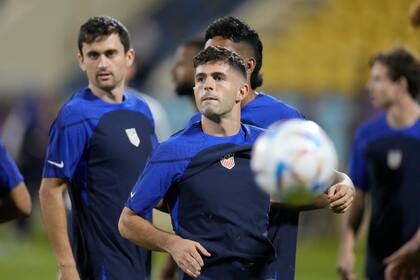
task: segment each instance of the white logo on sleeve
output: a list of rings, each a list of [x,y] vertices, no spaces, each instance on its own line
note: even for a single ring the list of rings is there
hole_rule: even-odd
[[[131,144],[132,144],[137,147],[140,145],[140,140],[137,133],[135,128],[128,128],[130,129],[125,129],[125,131]]]
[[[63,161],[59,162],[55,162],[55,161],[48,160],[47,162],[50,164],[55,166],[59,168],[63,168],[64,167],[64,163]]]
[[[130,197],[133,198],[135,194],[135,192],[130,192]]]

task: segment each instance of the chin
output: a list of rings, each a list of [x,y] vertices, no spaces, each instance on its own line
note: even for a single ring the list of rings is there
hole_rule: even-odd
[[[220,115],[213,111],[214,110],[208,109],[204,109],[201,113],[207,118],[213,121],[218,122],[219,118],[220,120]]]

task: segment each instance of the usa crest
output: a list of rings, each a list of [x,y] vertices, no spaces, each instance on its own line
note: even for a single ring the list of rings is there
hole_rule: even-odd
[[[220,161],[221,165],[227,169],[232,169],[235,165],[234,154],[232,153],[233,154],[228,154],[223,157]]]
[[[125,129],[125,131],[131,144],[137,147],[140,145],[140,139],[137,133],[135,128],[128,128],[130,129]]]
[[[395,170],[399,168],[401,164],[402,160],[402,151],[400,150],[389,150],[387,156],[387,164],[390,169]]]

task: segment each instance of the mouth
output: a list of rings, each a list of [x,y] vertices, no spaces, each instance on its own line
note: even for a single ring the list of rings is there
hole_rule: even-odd
[[[102,73],[98,73],[97,76],[99,79],[103,80],[107,80],[111,78],[113,76],[112,73],[108,72],[100,72]]]
[[[217,101],[218,99],[216,97],[207,95],[208,96],[205,96],[201,98],[201,102],[210,101]]]

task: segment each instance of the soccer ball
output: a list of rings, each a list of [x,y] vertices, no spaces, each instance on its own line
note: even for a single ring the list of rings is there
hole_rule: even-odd
[[[315,123],[311,121],[298,119],[291,119],[293,120],[280,121],[273,124],[262,134],[258,138],[253,147],[251,162],[251,167],[254,173],[257,185],[270,195],[273,200],[296,206],[306,204],[311,202],[320,194],[324,192],[332,183],[337,165],[337,155],[333,144],[325,132]]]

